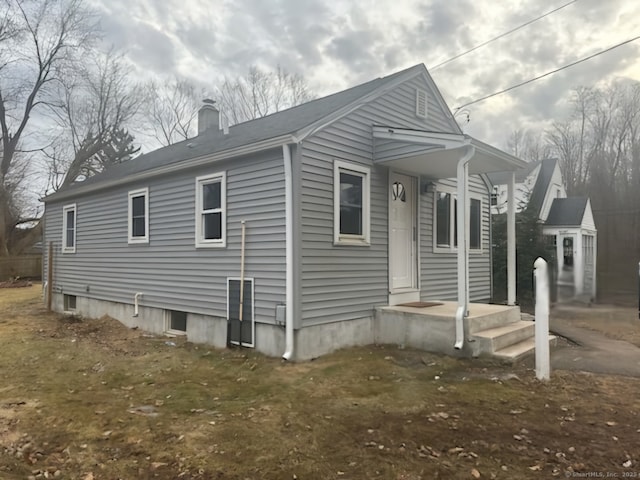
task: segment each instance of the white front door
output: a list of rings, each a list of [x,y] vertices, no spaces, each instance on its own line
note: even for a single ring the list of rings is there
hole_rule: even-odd
[[[392,172],[391,171],[389,193],[390,197],[389,218],[390,239],[389,254],[390,289],[392,293],[404,289],[413,289],[417,288],[416,273],[416,231],[415,227],[416,217],[416,178]]]

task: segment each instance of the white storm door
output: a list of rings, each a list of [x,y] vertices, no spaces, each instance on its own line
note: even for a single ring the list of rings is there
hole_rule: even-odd
[[[417,287],[416,276],[416,238],[415,223],[416,219],[415,178],[392,172],[390,176],[390,182],[389,193],[390,197],[389,218],[390,240],[389,255],[390,288],[391,292],[401,289],[413,289]]]

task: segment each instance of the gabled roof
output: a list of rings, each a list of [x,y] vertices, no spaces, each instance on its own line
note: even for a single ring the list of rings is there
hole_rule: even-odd
[[[538,174],[536,182],[531,192],[527,208],[533,210],[539,217],[543,206],[545,198],[550,185],[557,162],[555,158],[550,159],[545,159],[540,161],[540,170]]]
[[[207,157],[228,151],[232,151],[248,145],[257,145],[272,139],[281,139],[280,145],[286,143],[287,139],[282,137],[295,134],[320,122],[363,99],[382,91],[387,87],[422,74],[430,80],[426,68],[422,63],[385,77],[379,78],[334,94],[323,97],[270,115],[231,126],[226,136],[222,131],[206,132],[193,138],[142,155],[130,161],[110,167],[101,173],[81,182],[75,183],[60,191],[48,196],[45,200],[53,200],[73,192],[89,190],[95,185],[111,184],[131,176],[169,166],[192,159]]]
[[[567,198],[556,198],[553,202],[544,226],[581,226],[583,220],[588,201],[588,197],[569,197]]]
[[[519,170],[515,172],[515,183],[524,183],[527,177],[537,168],[540,163],[538,160],[534,162],[529,162],[526,167]],[[493,186],[502,185],[508,184],[511,173],[509,172],[495,172],[487,175],[490,181]]]

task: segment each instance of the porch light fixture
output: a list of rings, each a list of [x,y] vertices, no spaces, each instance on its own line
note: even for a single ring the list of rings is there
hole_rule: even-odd
[[[436,183],[432,181],[423,181],[421,184],[421,193],[425,194],[429,194],[437,192],[436,191]]]

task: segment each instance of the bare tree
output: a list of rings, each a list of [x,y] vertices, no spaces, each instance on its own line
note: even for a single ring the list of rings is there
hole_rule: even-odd
[[[91,60],[86,62],[76,75],[67,77],[59,82],[58,102],[52,104],[50,110],[59,128],[60,132],[50,146],[44,150],[49,171],[49,186],[55,190],[98,173],[109,165],[128,160],[140,149],[132,146],[133,138],[126,130],[127,125],[137,114],[143,89],[130,83],[123,58],[111,51],[104,55],[95,52]]]
[[[8,255],[8,236],[12,227],[16,222],[15,216],[19,215],[11,205],[15,203],[11,196],[15,189],[16,171],[19,167],[16,159],[20,153],[20,147],[28,125],[34,111],[49,103],[53,87],[74,65],[77,53],[91,44],[96,35],[91,14],[84,6],[81,0],[41,0],[35,1],[5,0],[3,4],[0,38],[0,120],[1,151],[0,166],[0,256]]]
[[[145,128],[154,140],[165,146],[187,139],[195,135],[197,114],[200,102],[203,97],[194,84],[185,79],[181,79],[177,78],[160,83],[152,81],[145,88],[145,106],[142,113]]]
[[[279,66],[273,71],[264,71],[256,66],[251,66],[246,75],[232,79],[227,77],[219,88],[217,94],[220,107],[228,117],[231,124],[239,123],[268,115],[305,102],[314,98],[302,76],[297,74],[291,74]]]
[[[516,156],[529,162],[535,162],[549,157],[551,153],[549,146],[544,142],[540,133],[533,130],[525,129],[516,129],[511,133],[507,142],[507,149]]]

